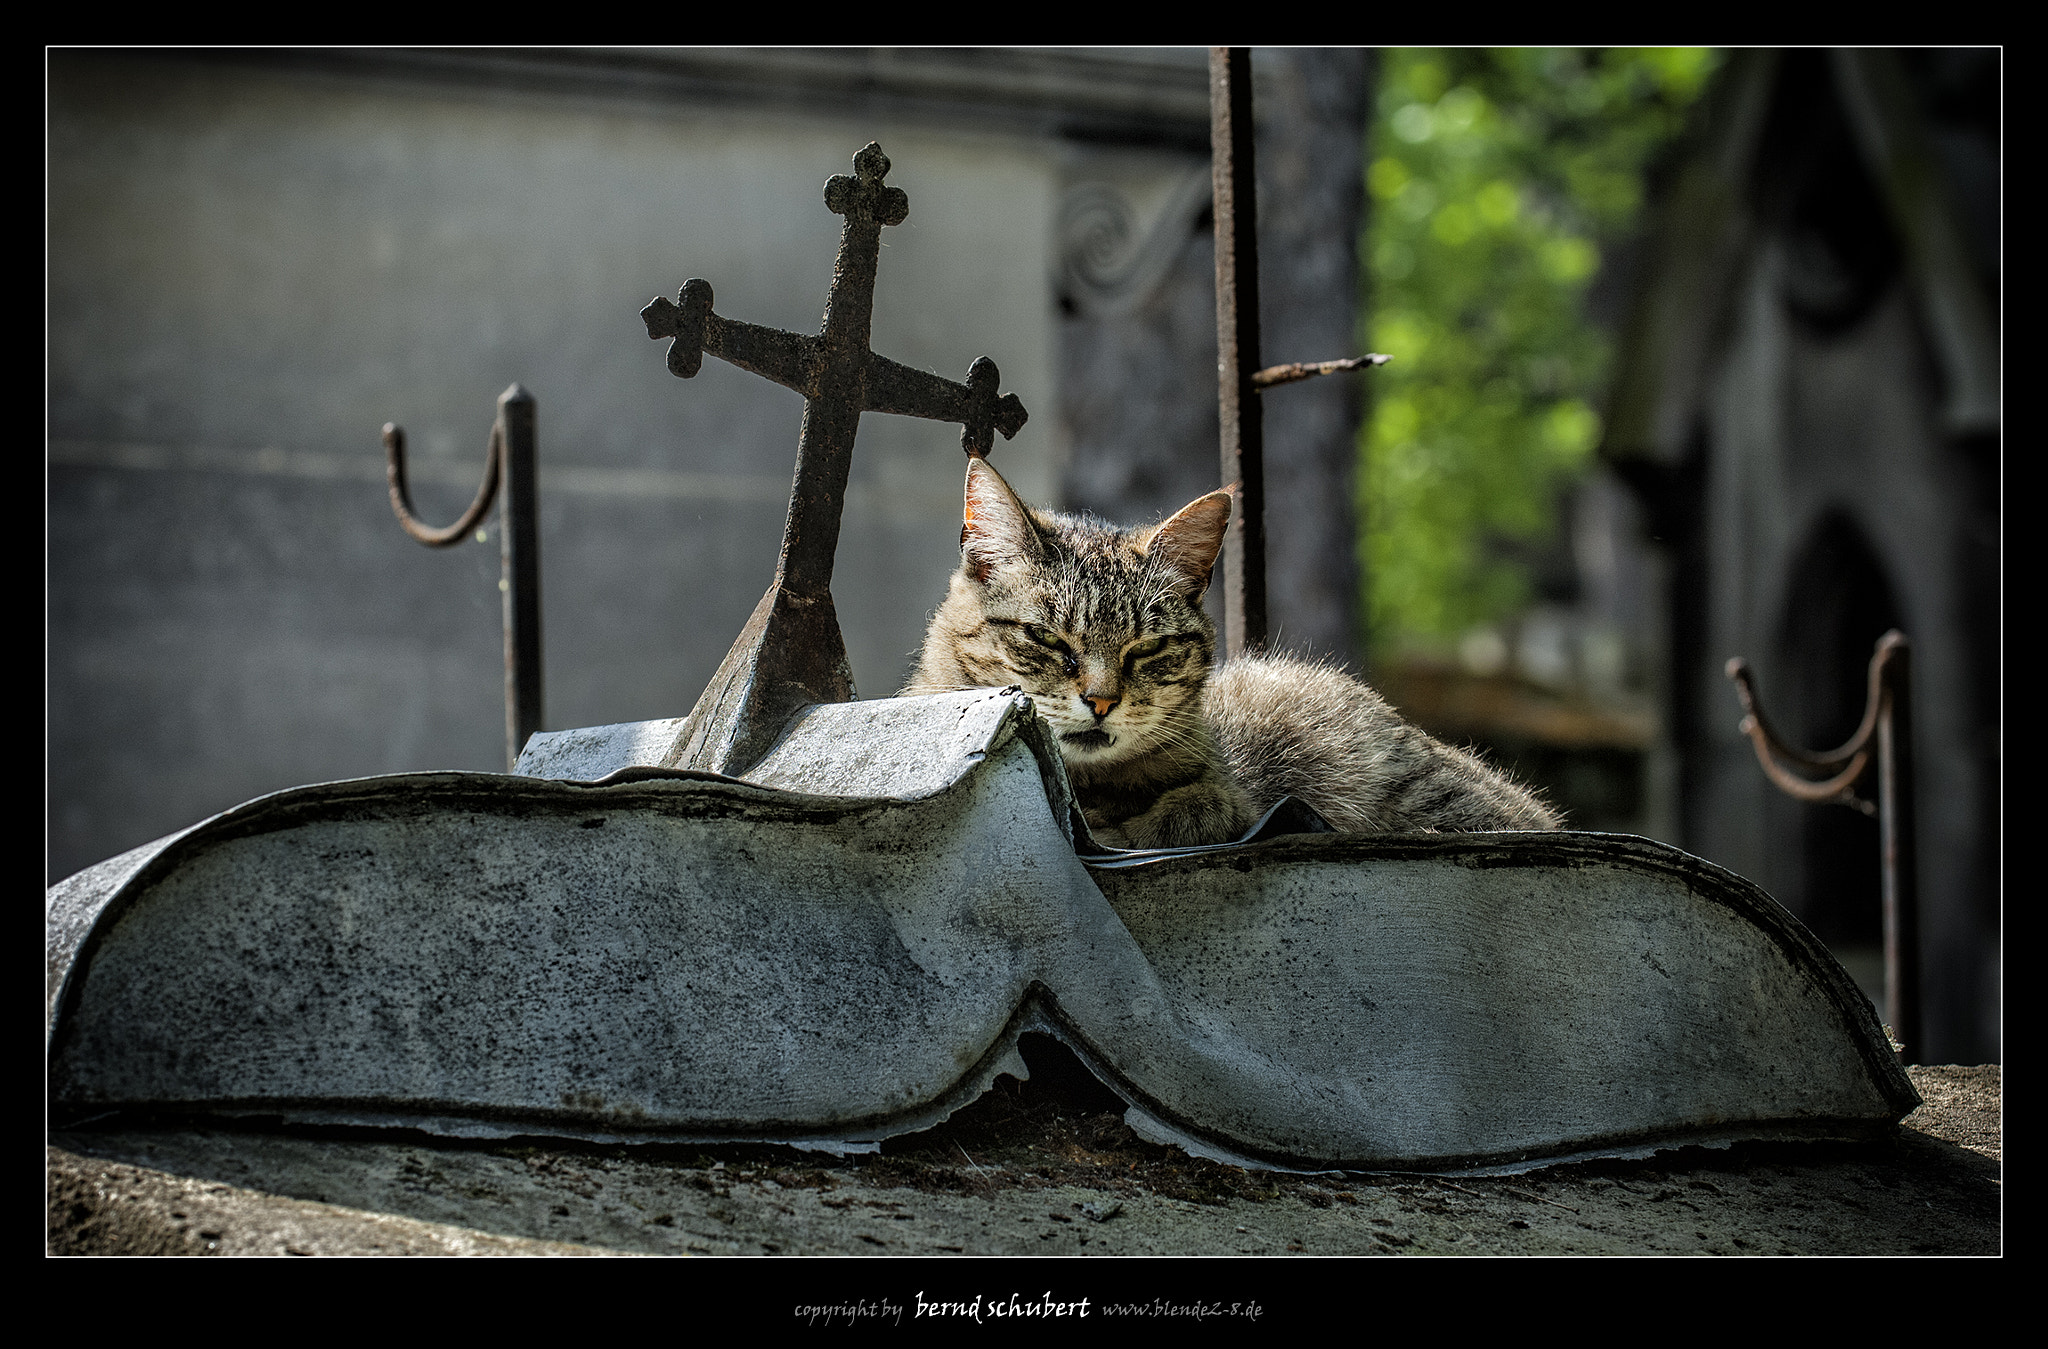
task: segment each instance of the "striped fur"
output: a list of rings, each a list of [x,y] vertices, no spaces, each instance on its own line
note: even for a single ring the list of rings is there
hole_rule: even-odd
[[[1336,670],[1284,657],[1256,657],[1213,670],[1216,630],[1200,607],[1229,517],[1230,494],[1212,492],[1152,529],[1122,530],[1094,520],[1028,509],[985,461],[969,461],[960,568],[932,621],[907,694],[1020,684],[1059,738],[1068,773],[1092,831],[1112,846],[1153,847],[1228,841],[1283,795],[1302,797],[1343,830],[1409,832],[1556,828],[1559,820],[1540,800],[1463,751],[1448,747],[1403,721],[1372,690]]]

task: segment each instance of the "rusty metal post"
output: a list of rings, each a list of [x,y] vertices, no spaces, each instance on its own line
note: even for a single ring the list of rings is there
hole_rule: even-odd
[[[1911,647],[1904,635],[1892,631],[1879,643],[1880,656],[1891,646],[1877,731],[1878,744],[1880,844],[1883,855],[1883,906],[1887,1019],[1910,1061],[1918,1061],[1922,1049],[1917,908],[1917,858],[1911,714]]]
[[[1260,371],[1258,261],[1256,238],[1256,184],[1250,55],[1249,48],[1210,48],[1210,92],[1222,483],[1237,486],[1233,526],[1225,536],[1224,561],[1225,654],[1231,659],[1263,647],[1267,639],[1262,421],[1260,403],[1252,378]]]
[[[1217,312],[1221,483],[1234,489],[1233,527],[1226,533],[1222,555],[1225,659],[1264,649],[1269,641],[1262,409],[1260,395],[1268,390],[1319,376],[1377,367],[1390,358],[1382,354],[1262,367],[1253,81],[1249,48],[1210,48],[1210,90],[1213,207]]]
[[[437,530],[418,521],[409,496],[404,431],[395,423],[386,423],[381,434],[386,453],[388,493],[392,509],[405,533],[428,547],[447,547],[466,539],[496,501],[500,501],[501,577],[505,675],[504,682],[507,770],[512,772],[526,741],[543,723],[538,517],[536,402],[533,395],[516,382],[501,394],[488,445],[484,477],[471,504],[454,524]]]
[[[501,546],[501,591],[503,600],[507,767],[511,772],[528,738],[542,726],[543,700],[538,522],[536,399],[516,381],[498,399],[502,467]]]
[[[825,205],[845,218],[822,330],[812,337],[724,318],[713,311],[713,290],[705,279],[686,280],[675,303],[659,296],[640,311],[650,339],[670,338],[667,367],[681,379],[695,376],[706,352],[799,392],[806,400],[783,548],[773,582],[694,707],[665,766],[741,776],[770,749],[790,716],[805,705],[853,700],[853,682],[829,589],[852,450],[862,411],[876,411],[962,423],[962,447],[970,456],[987,457],[996,431],[1012,439],[1028,416],[1015,394],[1000,394],[1000,371],[986,356],[973,361],[964,384],[902,365],[870,351],[870,323],[882,228],[902,223],[910,210],[906,192],[883,183],[891,163],[876,142],[854,155],[854,175],[834,175],[824,186]]]
[[[1845,805],[1879,817],[1880,833],[1886,1020],[1900,1046],[1902,1061],[1917,1062],[1922,1048],[1917,909],[1917,860],[1911,738],[1910,641],[1894,629],[1877,640],[1869,668],[1866,711],[1857,731],[1837,749],[1815,753],[1786,745],[1766,720],[1748,663],[1739,657],[1728,660],[1725,673],[1735,684],[1745,715],[1738,729],[1749,739],[1764,774],[1782,791],[1801,801]],[[1875,806],[1855,795],[1855,787],[1867,774],[1875,758],[1879,799]],[[1784,762],[1833,777],[1817,780],[1791,771]]]

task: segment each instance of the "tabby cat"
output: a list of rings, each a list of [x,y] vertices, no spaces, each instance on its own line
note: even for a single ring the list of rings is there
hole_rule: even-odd
[[[1448,746],[1403,721],[1374,691],[1339,671],[1286,656],[1250,656],[1213,671],[1216,631],[1201,606],[1232,510],[1228,491],[1211,492],[1156,527],[1122,530],[1091,519],[1028,509],[987,462],[972,458],[967,472],[961,566],[926,633],[919,664],[904,694],[1020,684],[1056,734],[1079,802],[1096,839],[1111,846],[1142,848],[1222,842],[1238,836],[1283,795],[1303,799],[1343,831],[1400,832],[1555,829],[1561,820],[1544,802],[1465,751]]]

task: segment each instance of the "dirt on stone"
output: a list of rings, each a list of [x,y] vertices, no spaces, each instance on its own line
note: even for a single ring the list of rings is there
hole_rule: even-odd
[[[1029,1083],[1006,1079],[937,1129],[889,1141],[878,1153],[837,1157],[783,1147],[584,1146],[548,1140],[477,1143],[343,1131],[316,1132],[127,1120],[52,1137],[49,1152],[49,1250],[54,1254],[1278,1255],[1443,1254],[1998,1254],[2002,1247],[2002,1087],[1998,1066],[1910,1068],[1925,1102],[1890,1139],[1862,1144],[1759,1144],[1671,1150],[1642,1161],[1593,1161],[1508,1176],[1277,1173],[1227,1166],[1142,1140],[1123,1122],[1114,1099],[1078,1066],[1037,1063]]]

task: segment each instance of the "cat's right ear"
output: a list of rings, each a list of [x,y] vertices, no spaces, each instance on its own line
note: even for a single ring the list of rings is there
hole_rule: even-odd
[[[1197,499],[1144,536],[1140,545],[1145,553],[1162,564],[1191,603],[1199,602],[1206,591],[1229,524],[1236,485]]]
[[[1041,560],[1041,545],[1027,509],[995,470],[980,458],[970,457],[966,477],[962,537],[963,563],[972,579],[985,584],[996,569],[1015,564],[1034,564]]]

